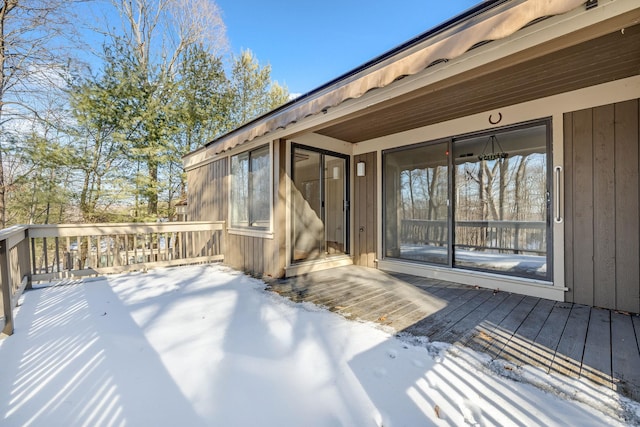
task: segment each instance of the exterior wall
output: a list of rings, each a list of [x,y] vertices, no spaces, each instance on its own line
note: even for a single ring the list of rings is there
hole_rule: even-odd
[[[565,114],[569,112],[590,109],[601,104],[616,104],[617,109],[628,100],[640,98],[640,76],[633,77],[586,88],[478,114],[432,125],[356,144],[354,150],[354,157],[376,150],[378,152],[392,148],[409,145],[425,141],[441,139],[491,128],[489,117],[503,116],[500,125],[511,125],[547,117],[552,118],[552,170],[559,166],[564,168],[560,176],[553,174],[554,197],[558,184],[564,191],[569,172],[564,173],[565,161],[564,156],[569,156],[565,151],[563,124]],[[580,286],[572,282],[565,285],[565,281],[571,277],[565,273],[565,228],[570,225],[570,213],[564,207],[564,194],[560,194],[560,209],[565,221],[553,223],[553,283],[542,283],[527,279],[516,279],[489,273],[472,272],[383,258],[381,239],[378,239],[378,268],[452,281],[556,300],[572,300],[574,296],[566,295],[569,290]],[[382,226],[382,213],[385,201],[381,199],[382,186],[378,185],[378,206],[377,211],[380,227]],[[617,215],[634,215],[637,222],[638,210],[632,208],[624,212],[618,211]],[[629,203],[629,199],[622,200],[619,194],[616,203]],[[554,200],[552,217],[556,216],[556,200]],[[621,165],[616,164],[617,174],[622,174]],[[616,156],[621,157],[624,153],[616,149]],[[637,159],[638,155],[630,151],[630,157]],[[617,236],[628,232],[617,229]],[[620,260],[622,248],[618,247],[618,258]],[[628,182],[624,180],[617,183],[618,187]],[[593,260],[589,259],[588,268],[592,268]],[[637,255],[634,263],[638,265]],[[633,229],[624,228],[632,233]],[[618,222],[618,227],[622,226],[622,222]],[[615,118],[616,124],[621,119]],[[637,287],[635,293],[637,299]]]
[[[228,214],[228,202],[227,185],[228,165],[227,158],[223,158],[188,171],[187,173],[188,191],[187,218],[191,221],[226,221]]]
[[[354,182],[354,193],[352,199],[354,224],[353,226],[354,246],[353,260],[354,264],[369,267],[376,267],[377,255],[376,257],[378,223],[377,206],[377,178],[378,172],[376,151],[364,154],[354,156],[353,176]],[[365,177],[359,177],[355,174],[357,162],[365,162]]]
[[[224,240],[225,263],[231,267],[258,277],[266,276],[275,277],[282,277],[284,273],[284,242],[284,227],[278,227],[283,209],[278,203],[282,203],[278,191],[279,170],[281,163],[278,159],[282,152],[279,148],[285,143],[277,142],[274,146],[274,151],[273,165],[275,189],[274,194],[274,229],[281,231],[268,236],[259,236],[243,234],[228,230],[229,170],[228,157],[224,157],[196,168],[187,171],[188,189],[188,200],[187,211],[189,220],[195,221],[208,220],[223,220],[227,222]]]
[[[461,56],[334,106],[258,136],[242,146],[223,153],[205,149],[191,155],[185,164],[192,166],[215,158],[214,162],[189,172],[189,219],[228,219],[228,157],[220,157],[273,141],[273,210],[272,231],[228,230],[225,253],[228,264],[254,274],[282,275],[285,267],[297,275],[304,271],[289,265],[291,253],[290,154],[290,141],[352,156],[350,233],[353,263],[558,300],[567,300],[640,312],[639,203],[638,100],[640,96],[639,51],[640,30],[637,4],[629,0],[614,0],[589,10],[577,9],[567,15],[554,16],[520,30],[515,35],[477,47]],[[553,280],[521,279],[483,272],[467,271],[382,258],[382,213],[385,202],[382,198],[381,155],[382,150],[542,119],[552,120],[552,150],[549,168],[553,173]],[[367,165],[365,178],[355,177],[355,165],[362,159]]]
[[[225,263],[233,268],[240,270],[257,277],[267,276],[272,277],[280,277],[278,274],[278,253],[274,239],[226,233],[226,242]]]
[[[639,145],[639,99],[570,112],[564,115],[565,185],[565,269],[568,301],[636,313],[640,312],[640,251],[639,180],[640,172]]]

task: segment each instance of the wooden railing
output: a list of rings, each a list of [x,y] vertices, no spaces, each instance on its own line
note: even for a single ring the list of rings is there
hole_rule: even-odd
[[[546,223],[542,221],[475,221],[464,220],[455,222],[455,246],[460,248],[493,250],[502,253],[524,254],[522,253],[542,254],[546,253]],[[426,220],[406,219],[401,221],[401,242],[405,243],[422,244],[436,246],[441,246],[447,243],[447,232],[448,222],[443,220]]]
[[[22,292],[34,282],[61,278],[114,273],[158,267],[220,261],[224,260],[224,222],[170,222],[166,223],[74,224],[17,226],[0,231],[0,281],[1,293],[0,322],[4,319],[3,333],[10,335],[13,331],[13,311]]]
[[[401,222],[401,229],[400,236],[401,242],[405,243],[424,244],[432,246],[441,246],[447,243],[448,237],[447,229],[448,225],[448,220],[430,220],[408,219],[403,219]]]
[[[15,226],[0,231],[0,297],[2,304],[0,304],[0,327],[2,327],[2,332],[11,335],[13,332],[13,312],[24,289],[30,283],[31,269],[29,254],[29,240],[27,236],[28,231],[28,227],[22,226]],[[4,319],[4,326],[1,324]]]

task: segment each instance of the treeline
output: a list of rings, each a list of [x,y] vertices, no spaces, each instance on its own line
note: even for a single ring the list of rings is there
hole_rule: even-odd
[[[151,221],[172,218],[175,203],[185,194],[185,179],[181,157],[214,138],[286,102],[289,96],[286,88],[271,81],[270,66],[262,66],[249,50],[236,55],[227,53],[224,23],[215,2],[207,0],[112,0],[110,4],[56,0],[6,0],[0,3],[0,67],[2,71],[0,86],[0,226],[24,223]],[[92,11],[101,18],[92,22],[80,16]]]

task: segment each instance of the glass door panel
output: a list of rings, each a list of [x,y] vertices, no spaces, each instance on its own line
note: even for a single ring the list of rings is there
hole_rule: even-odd
[[[385,255],[391,257],[440,264],[449,264],[448,249],[449,245],[448,228],[448,195],[449,191],[448,142],[443,142],[387,153],[384,157],[385,201]]]
[[[324,228],[322,214],[322,191],[320,153],[302,149],[295,147],[294,158],[294,175],[293,202],[294,212],[293,243],[293,261],[299,261],[316,258],[324,252]]]
[[[347,159],[309,149],[293,146],[293,226],[292,243],[293,251],[292,258],[293,262],[317,259],[334,255],[339,255],[347,253],[347,175]]]
[[[346,192],[345,179],[346,159],[325,155],[324,159],[326,167],[324,180],[325,200],[325,231],[326,251],[328,255],[345,254],[345,229],[346,219],[344,206],[345,208]]]
[[[549,279],[548,247],[549,233],[548,223],[549,197],[547,163],[547,125],[539,125],[532,127],[454,141],[454,232],[453,261],[454,267],[459,267],[491,271],[532,278]]]

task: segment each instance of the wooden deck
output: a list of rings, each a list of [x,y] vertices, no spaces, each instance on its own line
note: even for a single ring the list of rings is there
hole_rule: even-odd
[[[615,390],[625,396],[640,401],[640,316],[625,314],[578,304],[564,303],[503,292],[499,292],[403,274],[391,274],[363,267],[347,266],[268,283],[270,289],[295,301],[310,301],[350,318],[376,322],[404,332],[428,337],[432,341],[440,341],[468,347],[488,354],[494,359],[505,359],[519,366],[526,364],[539,367],[548,373],[561,374],[576,378],[585,378]]]

